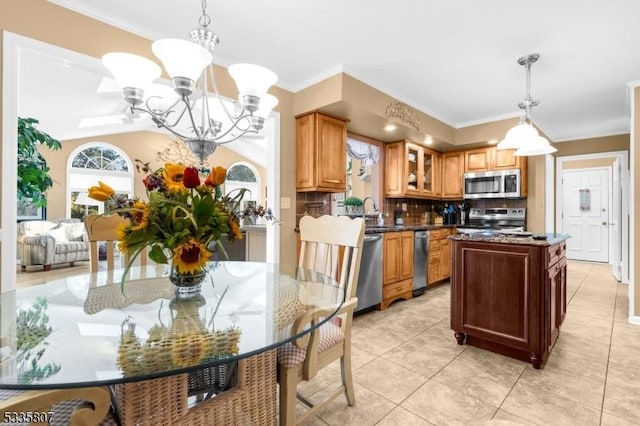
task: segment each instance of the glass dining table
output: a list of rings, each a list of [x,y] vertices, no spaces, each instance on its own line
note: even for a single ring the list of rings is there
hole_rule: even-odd
[[[168,278],[168,269],[160,265],[132,268],[121,286],[122,269],[76,275],[0,294],[0,389],[29,390],[108,387],[122,424],[138,424],[142,418],[154,423],[182,423],[191,414],[215,421],[216,415],[230,423],[233,415],[256,416],[244,420],[275,422],[276,402],[276,348],[303,336],[333,317],[344,301],[344,292],[332,279],[311,271],[297,270],[295,274],[280,273],[278,265],[255,262],[220,261],[210,263],[200,294],[190,298],[178,298]],[[322,317],[296,328],[298,334],[292,333],[292,325],[301,318],[313,318],[313,312],[322,312]],[[250,414],[245,410],[264,411]]]

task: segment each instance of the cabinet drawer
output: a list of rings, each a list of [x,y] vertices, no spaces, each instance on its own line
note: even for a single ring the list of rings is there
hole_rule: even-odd
[[[566,256],[566,242],[562,242],[552,246],[547,249],[546,258],[547,263],[547,267],[551,266],[558,262],[559,259]]]
[[[449,235],[448,233],[448,229],[436,229],[438,230],[433,230],[429,231],[429,236],[430,240],[435,240],[442,239]]]
[[[412,292],[412,280],[410,279],[408,280],[400,281],[392,284],[384,285],[383,288],[383,298],[384,300],[388,299],[393,298],[407,292]]]
[[[429,255],[428,256],[428,262],[429,264],[434,263],[440,263],[441,256],[441,252],[437,251],[430,251]]]
[[[441,240],[438,240],[432,241],[430,239],[429,244],[429,253],[440,252],[441,250],[442,244]]]

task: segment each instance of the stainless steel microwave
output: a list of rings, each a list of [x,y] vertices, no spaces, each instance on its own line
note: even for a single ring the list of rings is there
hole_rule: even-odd
[[[515,198],[520,197],[521,182],[520,169],[512,169],[508,170],[504,170],[470,173],[464,173],[463,183],[464,199],[470,199],[495,198]]]

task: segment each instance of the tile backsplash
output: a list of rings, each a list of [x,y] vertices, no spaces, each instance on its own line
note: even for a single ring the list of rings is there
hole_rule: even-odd
[[[526,208],[527,203],[527,199],[493,199],[471,200],[432,200],[396,198],[385,198],[382,202],[382,206],[378,206],[383,214],[385,225],[394,225],[394,212],[397,210],[401,211],[404,203],[406,206],[406,210],[403,216],[403,222],[408,225],[419,224],[424,224],[426,219],[431,221],[428,223],[433,223],[434,218],[429,216],[433,206],[439,206],[444,207],[445,204],[451,204],[458,205],[466,202],[470,204],[472,208],[490,208],[505,207]],[[316,192],[298,192],[296,199],[296,224],[306,214],[316,217],[332,214],[332,193]],[[366,207],[371,208],[370,203]]]

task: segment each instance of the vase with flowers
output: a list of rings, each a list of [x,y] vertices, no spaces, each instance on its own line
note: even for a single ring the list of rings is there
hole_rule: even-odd
[[[244,225],[248,225],[265,224],[263,223],[258,223],[260,220],[261,222],[268,221],[275,221],[276,219],[270,207],[265,208],[261,205],[256,206],[254,205],[248,205],[242,212],[242,220]]]
[[[112,188],[101,182],[89,189],[89,197],[101,201],[119,204],[111,211],[129,219],[118,228],[118,249],[129,256],[121,284],[124,285],[124,278],[135,259],[147,247],[149,259],[161,264],[171,264],[170,279],[175,286],[177,296],[199,294],[200,286],[207,274],[206,265],[211,256],[208,246],[213,242],[218,242],[223,234],[227,234],[230,240],[242,238],[238,217],[234,212],[244,193],[241,189],[233,197],[222,194],[221,186],[226,179],[226,168],[216,167],[202,180],[198,168],[179,164],[167,163],[162,167],[153,171],[146,164],[142,170],[147,174],[143,180],[147,192],[148,202],[138,198],[125,200],[119,199]]]

